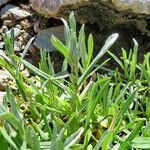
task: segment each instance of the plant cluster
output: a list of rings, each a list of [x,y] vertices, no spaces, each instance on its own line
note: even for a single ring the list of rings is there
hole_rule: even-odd
[[[59,73],[55,73],[54,67],[49,54],[44,51],[40,52],[41,57],[38,68],[27,62],[24,58],[28,52],[28,48],[33,39],[30,40],[21,56],[19,57],[15,55],[14,46],[13,31],[11,36],[5,36],[5,43],[6,51],[0,54],[0,66],[2,66],[10,73],[14,80],[16,90],[12,90],[8,85],[6,89],[6,94],[0,107],[0,149],[3,150],[75,150],[104,150],[144,149],[150,149],[150,84],[150,53],[145,54],[143,63],[139,64],[137,59],[138,53],[138,44],[134,39],[134,48],[128,53],[123,49],[121,58],[117,58],[112,52],[108,51],[117,38],[119,34],[114,34],[109,37],[100,51],[94,59],[93,56],[94,43],[91,33],[86,40],[83,24],[78,34],[77,32],[76,22],[73,11],[69,17],[69,23],[62,19],[64,26],[65,45],[54,36],[52,36],[51,41],[53,45],[64,57],[62,68]],[[103,68],[109,59],[100,64],[99,63],[100,58],[107,52],[119,64],[115,71],[108,68]],[[25,76],[21,71],[21,67],[26,67],[32,74],[30,78]],[[101,67],[109,72],[105,74],[96,73]]]

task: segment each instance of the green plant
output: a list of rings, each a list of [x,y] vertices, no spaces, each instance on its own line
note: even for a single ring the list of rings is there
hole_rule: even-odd
[[[120,67],[123,71],[124,72],[120,75],[123,77],[130,80],[135,80],[137,75],[136,73],[137,67],[138,69],[137,62],[137,58],[138,48],[138,44],[136,40],[134,39],[133,38],[134,44],[134,46],[133,51],[131,48],[128,56],[127,53],[123,48],[122,50],[122,54],[121,61],[119,58],[109,51],[108,52],[114,59],[119,65]]]
[[[149,88],[149,54],[146,54],[143,64],[138,64],[136,59],[138,46],[134,39],[134,53],[130,52],[131,57],[126,57],[127,53],[123,49],[123,63],[117,58],[117,61],[125,72],[125,77],[121,72],[113,71],[117,74],[120,74],[120,79],[116,76],[111,77],[107,75],[95,73],[96,71],[109,61],[107,60],[98,66],[99,59],[105,54],[118,37],[118,34],[111,35],[106,41],[103,47],[95,58],[93,58],[93,50],[94,44],[91,33],[88,37],[87,44],[85,39],[84,24],[80,29],[79,34],[77,33],[75,17],[73,11],[69,18],[69,24],[62,18],[64,24],[65,44],[58,40],[56,37],[52,36],[51,42],[65,57],[61,71],[56,74],[49,54],[44,51],[40,52],[41,59],[39,63],[39,68],[37,68],[24,59],[25,55],[30,44],[33,39],[31,39],[20,58],[16,56],[13,50],[13,32],[11,37],[5,36],[6,53],[0,54],[0,65],[4,67],[12,76],[16,85],[16,90],[12,91],[8,85],[6,90],[6,94],[0,107],[0,145],[3,145],[2,150],[10,149],[29,150],[47,149],[54,150],[67,150],[71,149],[76,150],[86,150],[128,149],[144,147],[144,143],[146,143],[146,147],[150,148],[148,139],[146,134],[149,129],[149,121],[150,111],[148,106],[150,105],[148,96]],[[33,73],[30,78],[26,77],[20,70],[21,65],[27,68]],[[136,67],[140,72],[140,80],[136,75]],[[115,54],[110,53],[112,57],[116,58]],[[142,141],[138,142],[139,137]],[[67,71],[71,68],[70,72]]]

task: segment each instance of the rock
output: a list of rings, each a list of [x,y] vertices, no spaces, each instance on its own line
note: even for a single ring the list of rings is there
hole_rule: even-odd
[[[21,32],[21,30],[17,28],[13,28],[6,32],[7,35],[11,35],[12,29],[14,30],[14,36],[15,38],[19,36]]]
[[[0,35],[0,41],[4,40],[3,39],[3,35],[1,33]]]
[[[0,106],[2,104],[4,96],[5,96],[6,92],[0,91]]]
[[[20,36],[19,35],[18,40],[23,43],[24,40],[22,36]]]
[[[2,26],[1,31],[3,33],[9,32],[8,31],[8,30],[7,26]]]
[[[0,0],[0,7],[6,4],[10,1],[12,0]]]
[[[20,51],[21,49],[21,44],[19,42],[15,41],[14,44],[14,51]]]
[[[90,0],[42,0],[44,1],[38,0],[30,0],[30,3],[33,9],[37,11],[46,15],[55,16],[62,14],[60,12],[66,11],[70,9],[70,10],[89,5],[97,5],[97,8],[99,4],[104,4],[110,7],[120,11],[130,11],[135,13],[144,14],[150,14],[150,0],[94,0],[96,1]],[[100,11],[99,13],[101,13]]]
[[[16,7],[14,8],[9,10],[9,11],[16,20],[19,20],[29,17],[31,14],[28,12],[19,8],[20,7]]]
[[[38,33],[38,32],[40,29],[40,20],[39,20],[35,22],[33,28],[36,33]]]
[[[0,42],[0,49],[3,49],[5,44],[4,42]]]
[[[14,51],[19,52],[21,51],[19,50],[23,49],[21,47],[21,43],[17,41],[15,41],[14,44]],[[0,50],[4,50],[5,46],[4,48],[5,43],[4,42],[0,42]]]
[[[16,39],[17,37],[22,40],[21,38],[19,38],[20,36],[19,35],[21,34],[21,29],[18,29],[18,28],[13,28],[6,32],[6,31],[3,31],[3,33],[5,33],[9,36],[11,35],[12,29],[14,30],[14,37]],[[21,42],[21,44],[17,41],[14,42],[14,49],[15,51],[20,51],[21,50],[21,45],[23,41]],[[6,44],[3,42],[0,43],[0,49],[3,49],[5,44]],[[4,29],[3,30],[5,29],[5,26],[3,26]],[[19,37],[18,36],[19,36]]]
[[[19,20],[29,17],[31,14],[30,13],[26,11],[21,9],[18,7],[14,5],[9,4],[7,5],[1,9],[1,19],[9,19],[7,18],[14,20]]]
[[[21,34],[23,34],[27,32],[23,29],[22,31],[21,29]]]
[[[116,9],[120,11],[128,11],[128,10],[135,13],[142,14],[150,14],[150,0],[112,0],[112,2],[115,8]]]
[[[80,6],[87,5],[87,2],[88,4],[90,0],[42,0],[44,1],[38,0],[30,0],[31,7],[38,12],[43,14],[55,17],[59,15],[58,14],[60,10],[61,9],[65,9],[66,7],[66,9],[70,7],[71,9],[71,7],[78,8]]]
[[[15,21],[13,20],[4,20],[3,26],[4,25],[10,27],[12,27],[15,23]]]
[[[5,70],[0,70],[0,91],[5,91],[7,84],[9,81],[12,81],[12,78],[9,72]]]
[[[29,38],[29,34],[25,32],[22,34],[24,40],[27,40]]]
[[[23,69],[25,70],[21,71],[23,74],[24,75],[27,77],[31,76],[30,75],[30,74],[28,70],[29,69]]]
[[[14,27],[19,29],[22,30],[22,26],[19,24],[18,24]]]
[[[22,29],[26,29],[30,27],[31,25],[27,19],[23,19],[25,20],[20,21],[20,25],[24,28]]]
[[[64,30],[63,26],[57,26],[59,27],[55,27],[42,30],[39,31],[37,36],[33,44],[34,46],[40,49],[43,49],[47,51],[51,52],[56,50],[52,45],[50,41],[52,35],[54,35],[63,42],[64,42]]]
[[[9,19],[10,17],[10,15],[9,10],[15,8],[17,6],[10,4],[8,4],[2,8],[0,12],[1,16],[1,19],[5,20],[3,19]]]
[[[147,35],[150,34],[149,27],[150,2],[150,0],[41,0],[30,0],[31,7],[38,12],[45,15],[50,17],[59,18],[59,19],[62,17],[66,19],[69,15],[72,10],[74,11],[79,22],[84,23],[88,22],[91,24],[97,23],[100,28],[101,31],[105,28],[118,24],[128,24],[133,23],[131,24],[136,24],[137,28],[141,30],[144,34],[146,33]]]

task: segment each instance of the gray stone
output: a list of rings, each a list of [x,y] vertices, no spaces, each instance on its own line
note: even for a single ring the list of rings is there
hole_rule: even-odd
[[[3,49],[5,44],[4,42],[0,42],[0,49]]]
[[[17,28],[14,28],[11,29],[5,33],[9,36],[10,36],[12,31],[12,29],[14,30],[14,36],[15,38],[19,36],[21,32],[21,30]]]
[[[41,13],[49,17],[52,17],[60,19],[61,17],[67,19],[69,15],[72,10],[74,11],[78,22],[83,23],[89,22],[91,24],[96,22],[102,31],[105,27],[109,28],[118,24],[135,24],[136,27],[144,34],[150,35],[149,26],[150,3],[150,0],[41,0],[30,0],[30,3],[33,9],[40,13]]]
[[[8,18],[10,13],[9,14],[9,10],[15,8],[17,6],[10,4],[8,4],[2,8],[0,12],[1,16],[1,20],[2,19]]]
[[[29,17],[31,14],[28,12],[19,8],[20,7],[16,7],[14,8],[9,10],[9,11],[16,20],[19,20]]]
[[[150,14],[150,0],[112,0],[112,2],[115,8],[120,11],[129,11],[139,14]]]
[[[5,18],[9,19],[7,18],[11,19],[10,18],[14,20],[20,20],[30,16],[31,14],[28,12],[19,8],[20,7],[14,6],[16,5],[7,4],[6,6],[1,9],[1,19],[7,19]]]
[[[15,41],[14,44],[14,51],[20,51],[21,49],[21,44],[20,46],[19,42]]]
[[[19,24],[18,24],[14,27],[19,29],[22,30],[22,26]]]
[[[8,27],[12,27],[15,23],[15,21],[13,20],[4,20],[3,25],[7,26]]]
[[[57,26],[59,27],[55,27],[42,30],[39,31],[37,36],[33,44],[34,46],[40,49],[43,49],[50,52],[53,51],[55,51],[56,50],[51,43],[51,42],[50,40],[52,35],[54,35],[63,42],[64,42],[64,30],[63,26]]]
[[[6,4],[10,1],[12,0],[0,0],[0,7]]]
[[[6,94],[6,92],[2,91],[0,91],[0,105],[2,105],[3,99]]]
[[[12,79],[12,78],[9,72],[5,70],[0,70],[0,83],[4,82],[2,81],[6,79],[8,79],[6,78]]]
[[[6,70],[0,70],[0,91],[5,91],[5,90],[7,86],[9,81],[13,81],[13,79],[9,72]],[[12,88],[11,84],[10,87]],[[0,95],[2,94],[1,92]],[[1,101],[1,96],[0,99]],[[0,51],[0,53],[1,53],[1,52]]]
[[[14,51],[20,51],[21,49],[21,48],[20,44],[16,41],[14,43]],[[0,49],[4,49],[5,43],[4,42],[0,42]]]
[[[61,12],[71,9],[76,9],[82,6],[93,5],[97,5],[103,4],[107,5],[107,6],[115,9],[121,11],[130,11],[135,13],[144,14],[150,14],[150,0],[93,0],[56,0],[30,0],[30,1],[32,8],[41,13],[55,17],[60,16]]]
[[[38,0],[30,0],[30,3],[33,9],[40,13],[42,13],[46,15],[52,16],[53,17],[57,17],[61,15],[59,13],[60,9],[64,9],[66,8],[67,10],[68,5],[71,9],[71,7],[78,8],[78,7],[83,5],[87,5],[87,2],[88,4],[90,0],[42,0],[44,1]]]
[[[2,26],[1,30],[2,32],[3,33],[9,32],[8,31],[8,27],[6,26]]]

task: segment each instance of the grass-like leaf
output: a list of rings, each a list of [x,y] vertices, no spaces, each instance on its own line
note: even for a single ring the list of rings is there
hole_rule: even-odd
[[[84,131],[84,128],[82,127],[80,128],[74,133],[66,139],[65,144],[64,142],[65,148],[66,150],[72,146],[81,136]]]
[[[86,78],[96,64],[99,60],[106,52],[114,43],[117,39],[118,38],[118,34],[113,34],[106,40],[105,44],[101,50],[98,54],[93,60],[89,66],[85,71],[81,77],[78,81],[78,86],[80,86]]]
[[[131,145],[131,142],[135,137],[141,129],[143,125],[143,121],[139,122],[135,128],[124,142],[123,141],[119,148],[119,150],[123,150],[127,148],[129,145],[130,143]]]
[[[0,132],[6,140],[15,150],[19,150],[16,145],[8,134],[4,127],[0,127]]]

